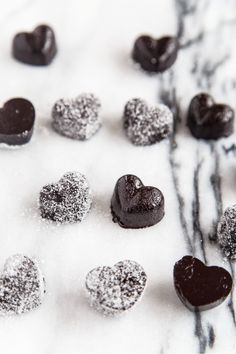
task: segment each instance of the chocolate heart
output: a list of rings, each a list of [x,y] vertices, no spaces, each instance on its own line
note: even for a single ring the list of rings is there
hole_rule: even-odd
[[[162,72],[168,69],[173,65],[176,60],[178,52],[178,47],[179,47],[177,38],[168,36],[157,39],[153,39],[152,37],[145,35],[138,37],[134,44],[132,55],[133,59],[140,64],[143,69],[150,72]]]
[[[187,124],[193,136],[199,139],[217,139],[223,137],[227,137],[233,133],[234,115],[234,111],[230,106],[223,104],[216,104],[211,96],[204,93],[202,93],[195,96],[192,100],[189,107],[187,120]]]
[[[174,283],[176,291],[181,301],[191,310],[206,310],[217,306],[222,303],[229,294],[232,288],[232,278],[228,271],[223,268],[215,266],[208,267],[198,259],[191,256],[185,256],[174,265]]]
[[[48,65],[51,63],[57,52],[57,48],[56,43],[55,36],[52,28],[46,25],[41,25],[36,27],[33,32],[29,33],[25,32],[19,33],[14,37],[13,44],[13,50],[12,48],[13,55],[16,59],[24,63],[37,66],[43,66]]]
[[[34,124],[35,118],[35,112],[34,107],[31,102],[25,99],[21,98],[15,98],[6,102],[4,106],[0,110],[0,143],[11,145],[22,145],[30,141],[33,131]]]
[[[143,146],[147,145],[151,145],[160,141],[168,137],[172,133],[173,129],[173,114],[166,105],[160,104],[155,107],[148,107],[148,104],[143,100],[138,98],[136,99],[130,99],[125,106],[123,117],[123,126],[127,136],[133,144]]]
[[[53,108],[52,113],[53,122],[52,124],[54,129],[60,134],[76,140],[88,140],[99,130],[102,125],[100,115],[101,104],[98,98],[92,94],[88,93],[79,95],[76,99],[61,99],[56,102]]]
[[[133,175],[125,175],[118,180],[115,187],[111,202],[111,210],[113,217],[113,221],[119,223],[119,225],[125,228],[142,228],[154,225],[162,219],[164,215],[164,197],[162,193],[159,189],[152,187],[144,186],[141,180],[137,177]]]
[[[117,263],[112,267],[105,266],[96,268],[89,272],[86,278],[86,287],[90,300],[90,302],[93,307],[107,315],[113,315],[122,313],[135,305],[143,293],[145,286],[146,286],[147,276],[143,268],[136,262],[130,260],[126,260]]]
[[[89,211],[92,203],[91,192],[87,180],[84,175],[77,172],[68,172],[60,179],[58,183],[50,184],[43,187],[40,193],[40,201],[39,199],[41,215],[44,218],[54,221],[58,223],[72,223],[82,221],[85,217]]]
[[[223,251],[226,256],[230,258],[235,259],[236,257],[236,205],[235,205],[228,207],[224,212],[219,221],[217,229],[217,240]]]
[[[4,315],[21,314],[32,310],[40,305],[41,305],[45,292],[45,283],[44,278],[37,264],[27,257],[23,255],[14,255],[6,260],[3,272],[0,279],[0,315]]]

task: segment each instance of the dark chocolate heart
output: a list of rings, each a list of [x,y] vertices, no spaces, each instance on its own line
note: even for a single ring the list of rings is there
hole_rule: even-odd
[[[206,310],[217,306],[222,303],[229,294],[232,288],[232,278],[228,271],[223,268],[215,266],[208,267],[198,259],[191,256],[185,256],[174,265],[174,283],[176,291],[181,301],[191,310]]]
[[[125,228],[142,228],[154,225],[162,219],[164,215],[164,197],[161,191],[154,187],[144,186],[141,180],[137,177],[133,175],[125,175],[118,180],[116,184],[111,202],[111,210],[113,217],[113,221],[119,223],[119,225]]]
[[[173,65],[177,58],[178,51],[178,47],[179,47],[177,38],[168,36],[159,39],[155,39],[146,35],[142,36],[138,37],[134,44],[132,55],[133,59],[140,64],[143,69],[150,72],[162,72],[168,69]]]
[[[187,120],[187,124],[193,136],[199,139],[217,139],[223,137],[227,137],[233,133],[234,116],[234,112],[232,108],[225,104],[216,104],[211,96],[204,93],[202,93],[195,96],[192,100],[189,107]]]
[[[34,124],[35,118],[35,112],[34,107],[31,102],[25,99],[21,98],[15,98],[6,102],[4,106],[0,110],[0,143],[11,145],[22,145],[28,142],[31,138],[33,131]]]
[[[13,56],[18,60],[24,63],[38,66],[42,66],[50,64],[56,54],[57,50],[56,42],[54,33],[51,27],[45,25],[41,25],[36,27],[34,31],[30,33],[25,32],[19,33],[14,37],[13,44]]]

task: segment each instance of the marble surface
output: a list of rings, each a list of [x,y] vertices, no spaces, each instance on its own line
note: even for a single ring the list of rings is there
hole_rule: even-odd
[[[12,97],[21,96],[31,100],[37,109],[37,122],[32,142],[20,149],[0,151],[1,172],[0,177],[0,227],[1,231],[0,266],[2,267],[7,257],[15,253],[23,253],[39,260],[46,279],[47,293],[44,303],[40,308],[26,315],[0,319],[1,352],[5,354],[63,354],[68,353],[97,354],[216,353],[235,353],[236,346],[235,292],[219,307],[201,314],[193,313],[184,307],[175,294],[172,276],[173,264],[185,254],[194,254],[208,264],[224,266],[234,275],[234,263],[224,260],[215,241],[215,227],[223,209],[235,202],[236,156],[235,135],[214,143],[193,140],[185,125],[185,111],[192,96],[201,91],[211,92],[217,100],[229,103],[235,108],[236,86],[235,47],[232,41],[236,33],[236,0],[118,0],[10,0],[1,4],[0,74],[1,78],[0,93],[1,103]],[[100,265],[111,265],[123,259],[132,259],[142,264],[148,275],[147,289],[142,300],[132,311],[118,318],[105,318],[89,307],[84,292],[84,279],[89,270]],[[160,224],[144,230],[125,230],[112,222],[109,208],[110,200],[116,180],[125,173],[137,174],[146,184],[161,188],[166,198],[166,216]],[[39,189],[46,183],[58,180],[64,172],[78,170],[87,176],[94,193],[93,208],[87,218],[80,224],[56,227],[41,220],[37,205]],[[176,119],[176,129],[173,139],[150,147],[135,147],[126,139],[121,127],[121,117],[124,104],[132,97],[143,97],[151,103],[164,102],[172,108]],[[103,105],[103,129],[88,142],[77,142],[60,136],[52,131],[50,123],[51,108],[58,98],[74,96],[82,92],[93,92],[99,96]],[[162,75],[148,75],[136,68],[130,60],[130,52],[134,39],[141,33],[149,33],[157,37],[166,34],[178,34],[181,45],[179,57],[173,69]],[[11,42],[15,32],[31,29],[39,23],[49,23],[54,27],[58,40],[59,52],[53,64],[46,68],[36,68],[21,64],[11,58]]]

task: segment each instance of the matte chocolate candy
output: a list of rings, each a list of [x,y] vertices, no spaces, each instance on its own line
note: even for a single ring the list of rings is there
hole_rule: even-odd
[[[177,58],[178,51],[178,47],[179,47],[177,38],[175,37],[166,36],[159,39],[155,39],[147,35],[142,36],[138,37],[134,44],[132,55],[133,59],[140,64],[143,69],[150,72],[163,72],[168,69],[173,65]]]
[[[94,95],[90,93],[85,93],[80,95],[74,99],[59,99],[53,107],[52,114],[53,119],[52,124],[53,128],[60,134],[67,137],[77,140],[88,140],[101,128],[102,122],[100,114],[101,106],[100,100]]]
[[[146,285],[147,280],[147,276],[143,268],[136,262],[129,260],[117,262],[113,267],[104,266],[93,269],[88,274],[86,278],[86,287],[91,305],[97,310],[104,313],[106,315],[113,315],[120,314],[130,309],[140,300]]]
[[[70,223],[81,222],[89,212],[91,207],[92,201],[91,189],[85,176],[78,172],[69,172],[64,174],[60,180],[56,183],[52,183],[44,186],[40,192],[39,205],[42,218],[48,219],[57,223]]]
[[[46,25],[41,25],[36,27],[33,32],[29,33],[25,32],[19,33],[14,37],[13,44],[12,52],[14,57],[18,60],[24,63],[37,66],[43,66],[48,65],[51,63],[57,52],[57,48],[56,43],[55,36],[52,28]]]
[[[118,180],[115,187],[111,202],[111,210],[114,222],[118,222],[121,227],[128,228],[142,228],[154,225],[162,219],[164,215],[164,197],[161,191],[154,187],[144,186],[141,180],[137,177],[133,175],[125,175]]]
[[[236,205],[234,205],[227,208],[226,209],[220,219],[217,228],[217,240],[223,252],[227,257],[232,259],[236,259]]]
[[[205,310],[213,308],[222,303],[229,294],[232,288],[232,278],[228,271],[223,268],[215,266],[208,267],[198,259],[191,256],[185,256],[174,265],[174,283],[176,291],[181,301],[191,310]]]
[[[211,96],[205,93],[202,93],[195,96],[192,100],[189,107],[187,120],[187,124],[193,136],[199,139],[217,139],[223,137],[227,137],[233,133],[234,115],[234,110],[229,106],[225,104],[216,104]]]
[[[161,141],[171,135],[173,131],[173,115],[169,108],[162,104],[157,105],[154,107],[148,105],[146,101],[138,98],[135,98],[130,100],[126,103],[123,115],[123,127],[128,138],[134,145],[143,146],[151,145]]]
[[[46,291],[45,286],[45,281],[41,271],[37,263],[26,256],[20,254],[16,254],[8,258],[6,262],[0,278],[0,316],[17,315],[31,311],[41,305]]]
[[[11,145],[22,145],[30,141],[33,131],[34,124],[35,118],[35,112],[34,107],[31,102],[25,99],[21,98],[15,98],[6,102],[0,110],[0,143]]]

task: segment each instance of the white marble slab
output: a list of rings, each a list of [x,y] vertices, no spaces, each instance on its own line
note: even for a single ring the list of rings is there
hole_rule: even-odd
[[[236,323],[234,309],[235,293],[219,307],[199,315],[189,312],[180,302],[173,287],[172,273],[174,263],[184,255],[192,253],[208,263],[224,266],[234,274],[234,265],[224,260],[217,246],[208,238],[214,236],[215,224],[224,207],[235,202],[235,157],[233,152],[225,153],[222,146],[229,147],[235,142],[235,135],[214,144],[194,141],[185,127],[185,110],[192,96],[199,91],[207,91],[235,107],[236,68],[235,64],[236,0],[145,0],[66,0],[11,0],[1,3],[0,22],[1,28],[0,51],[0,97],[1,103],[12,97],[19,96],[30,99],[37,109],[37,123],[32,142],[19,150],[0,150],[0,231],[0,267],[9,255],[20,252],[39,259],[45,275],[48,289],[44,304],[37,310],[24,316],[0,319],[1,353],[8,354],[119,354],[194,353],[234,353],[236,349]],[[84,293],[84,279],[89,270],[99,265],[110,265],[127,258],[141,262],[148,275],[148,286],[142,301],[130,312],[119,318],[104,318],[88,306]],[[166,203],[166,217],[157,226],[142,230],[125,230],[112,222],[109,208],[110,200],[116,180],[125,173],[137,174],[146,184],[157,186],[164,192]],[[94,203],[91,213],[83,223],[77,225],[56,227],[41,221],[37,207],[38,192],[44,184],[57,180],[64,172],[78,170],[86,175],[94,192]],[[177,125],[175,149],[173,142],[166,141],[154,146],[142,148],[132,146],[124,136],[121,126],[121,117],[124,104],[132,97],[142,97],[153,103],[168,99],[174,111],[178,108],[176,117],[182,121]],[[74,96],[82,92],[94,92],[102,99],[104,127],[91,141],[81,143],[58,136],[50,127],[50,114],[52,106],[58,98]],[[161,76],[149,76],[135,68],[129,58],[133,41],[139,34],[149,33],[157,37],[178,32],[183,47],[173,70]],[[36,68],[24,65],[11,58],[11,39],[19,30],[28,30],[43,22],[53,25],[57,36],[59,49],[58,56],[49,68]]]

